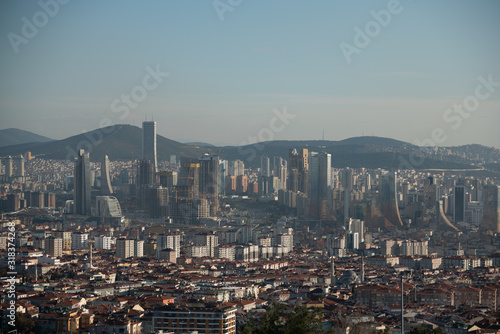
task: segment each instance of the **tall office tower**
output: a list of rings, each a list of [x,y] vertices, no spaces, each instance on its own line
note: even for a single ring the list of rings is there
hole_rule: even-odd
[[[143,127],[142,151],[143,155],[143,160],[148,160],[154,166],[155,171],[158,165],[157,162],[157,157],[156,134],[156,121],[146,121],[142,123]]]
[[[289,150],[288,173],[289,181],[289,190],[296,192],[301,192],[307,194],[308,188],[309,157],[308,149],[301,149],[300,153],[295,149],[291,149],[293,150]],[[297,184],[297,191],[294,191],[295,183]]]
[[[480,230],[487,231],[492,231],[495,233],[500,233],[500,186],[496,185],[488,185],[483,187],[483,212],[484,212],[482,225]]]
[[[364,242],[364,221],[363,221],[359,219],[350,219],[347,226],[347,231],[353,232],[354,233],[358,233],[360,242]]]
[[[25,175],[25,170],[24,163],[25,159],[23,155],[21,155],[15,160],[17,160],[17,164],[16,176],[20,177],[24,177]]]
[[[98,249],[102,249],[107,250],[111,249],[111,237],[107,236],[101,236],[103,235],[95,237],[95,248]]]
[[[397,195],[397,172],[388,172],[382,176],[381,183],[381,188],[379,196],[379,203],[380,211],[385,218],[387,220],[393,225],[399,227],[403,226],[399,210]]]
[[[219,195],[224,196],[225,196],[226,184],[227,167],[228,163],[227,160],[219,160],[218,172],[219,184]]]
[[[365,191],[371,190],[371,176],[368,172],[365,176]]]
[[[110,175],[110,162],[107,155],[104,155],[103,159],[101,163],[101,194],[104,195],[110,195],[114,192],[113,191],[111,184]]]
[[[206,154],[199,159],[200,166],[199,183],[199,187],[200,193],[204,194],[209,202],[210,206],[210,214],[214,217],[219,210],[220,179],[219,174],[220,174],[219,165],[219,157],[214,155],[212,156]]]
[[[157,236],[157,254],[159,257],[159,252],[167,248],[175,250],[176,254],[175,256],[177,259],[180,255],[180,235],[170,234],[162,234]]]
[[[5,174],[8,178],[9,177],[13,176],[13,161],[11,156],[8,156],[6,160],[5,167]]]
[[[52,257],[61,257],[63,253],[63,240],[60,238],[50,237],[46,239],[45,240],[45,253],[48,255]]]
[[[432,221],[437,222],[438,208],[438,201],[437,186],[433,177],[430,177],[424,180],[424,196],[422,206],[422,220],[424,224],[428,223]],[[403,183],[403,195],[405,199],[407,196],[407,192],[405,195],[406,187]]]
[[[269,157],[264,155],[264,156],[261,157],[261,164],[260,175],[262,176],[269,177],[271,174],[270,165],[270,161]]]
[[[331,209],[330,205],[331,201],[331,154],[324,152],[323,153],[311,152],[309,156],[309,182],[308,195],[309,209],[308,216],[312,218],[323,219],[327,219],[331,217]]]
[[[116,241],[116,251],[115,256],[120,259],[126,259],[134,256],[134,249],[135,251],[134,244],[134,240],[132,239],[121,238]]]
[[[137,183],[138,189],[142,186],[151,186],[155,184],[156,182],[156,176],[155,167],[149,160],[145,159],[139,161]]]
[[[353,176],[352,171],[348,166],[344,171],[343,185],[344,189],[347,189],[350,193],[353,189]]]
[[[177,182],[177,186],[176,188],[178,197],[187,198],[193,199],[198,197],[200,188],[200,163],[198,160],[191,158],[186,158],[182,157],[181,160],[181,167]]]
[[[82,215],[91,215],[91,194],[90,171],[90,162],[89,153],[85,153],[84,149],[80,149],[74,163],[74,197],[75,213]]]
[[[454,221],[455,223],[459,222],[463,222],[465,219],[466,195],[465,192],[465,187],[462,185],[456,185],[454,188],[454,209],[453,213]]]

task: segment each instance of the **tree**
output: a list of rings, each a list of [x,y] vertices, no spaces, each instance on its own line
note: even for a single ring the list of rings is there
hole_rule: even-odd
[[[245,334],[290,334],[299,333],[306,334],[321,333],[321,325],[317,318],[321,316],[320,310],[316,309],[311,310],[304,307],[300,307],[293,309],[281,306],[270,306],[258,321],[250,320],[242,327],[241,332]]]
[[[35,325],[34,321],[27,317],[25,317],[23,313],[16,313],[16,318],[15,322],[16,328],[18,333],[33,334],[34,334],[34,331]]]

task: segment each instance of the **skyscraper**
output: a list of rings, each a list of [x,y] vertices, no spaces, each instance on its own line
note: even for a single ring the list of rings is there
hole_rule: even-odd
[[[148,160],[154,165],[156,170],[158,165],[157,162],[157,157],[156,134],[156,121],[144,121],[143,124],[143,138],[142,145],[143,159]]]
[[[111,184],[109,170],[110,172],[110,163],[107,155],[104,155],[103,159],[101,163],[101,194],[104,195],[110,195],[114,192],[113,191]]]
[[[288,173],[288,185],[287,189],[297,192],[307,193],[308,189],[308,183],[309,161],[309,154],[308,149],[301,149],[300,153],[295,149],[291,149],[293,150],[289,150]],[[295,191],[295,185],[298,188]]]
[[[91,215],[91,194],[90,171],[90,162],[89,153],[85,153],[86,150],[80,149],[74,163],[74,197],[75,213],[82,215]]]
[[[270,160],[268,156],[262,156],[261,159],[261,168],[260,172],[261,176],[269,177],[271,175],[270,166]]]
[[[331,154],[324,152],[323,153],[311,152],[309,156],[309,185],[308,189],[309,211],[308,216],[312,218],[327,219],[330,217],[331,213],[330,207],[331,181]]]
[[[397,197],[397,172],[388,172],[382,176],[381,183],[381,188],[379,196],[379,202],[380,210],[383,216],[393,225],[398,227],[403,226],[403,223],[400,215]]]
[[[492,231],[496,233],[500,233],[500,186],[496,185],[488,185],[483,187],[484,209],[484,213],[482,225],[482,231]]]
[[[465,187],[462,185],[457,185],[454,189],[454,222],[463,222],[465,218],[465,208],[466,204],[465,193]]]
[[[200,192],[206,196],[209,202],[210,206],[210,213],[213,217],[219,210],[219,202],[220,184],[221,180],[219,176],[220,171],[219,166],[219,157],[214,155],[212,156],[206,154],[199,159],[200,164],[200,168],[199,181]]]

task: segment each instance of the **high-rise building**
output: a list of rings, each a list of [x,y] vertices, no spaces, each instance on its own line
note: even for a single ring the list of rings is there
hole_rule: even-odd
[[[104,195],[110,195],[114,192],[113,191],[111,184],[110,175],[110,162],[107,155],[104,155],[103,159],[101,163],[101,194]]]
[[[76,232],[71,234],[71,245],[72,249],[76,249],[87,248],[88,246],[88,234],[86,233]]]
[[[308,207],[308,217],[320,219],[328,219],[331,215],[331,160],[331,155],[325,152],[321,153],[311,152],[309,156],[309,176],[308,199],[309,204]]]
[[[51,234],[56,238],[61,238],[63,243],[63,248],[64,250],[68,250],[72,248],[72,233],[69,231],[55,231]]]
[[[144,240],[135,240],[134,243],[134,256],[137,257],[143,257],[144,255]]]
[[[364,221],[363,221],[359,219],[353,219],[351,218],[348,223],[347,230],[347,231],[355,233],[358,233],[359,237],[359,242],[364,242]]]
[[[263,176],[268,177],[271,175],[270,166],[270,161],[269,157],[264,155],[264,156],[261,157],[261,164],[260,175]]]
[[[45,239],[45,253],[50,256],[53,257],[60,257],[62,256],[63,248],[63,240],[60,238],[56,238],[51,236]]]
[[[309,153],[308,149],[301,149],[300,153],[295,149],[289,150],[288,173],[288,189],[294,192],[301,192],[307,194],[308,190],[308,183],[309,161]]]
[[[220,174],[219,163],[220,161],[218,156],[205,154],[205,155],[199,159],[200,164],[199,185],[201,193],[204,194],[209,202],[210,208],[210,214],[214,217],[219,210],[220,179],[219,174]]]
[[[381,183],[381,190],[379,196],[379,201],[380,211],[385,218],[393,225],[399,227],[403,226],[399,210],[397,195],[397,172],[388,172],[382,176]]]
[[[463,222],[465,219],[465,210],[466,204],[465,187],[462,185],[456,185],[454,189],[454,209],[453,213],[454,218],[454,222]]]
[[[157,236],[157,254],[159,257],[159,252],[164,249],[170,248],[176,251],[176,257],[177,259],[180,255],[180,235],[170,234],[162,234]]]
[[[103,249],[107,250],[111,249],[111,237],[107,236],[98,236],[96,237],[95,238],[95,248],[98,249]]]
[[[492,231],[496,233],[500,233],[500,186],[496,185],[488,185],[483,187],[483,210],[484,214],[481,229],[484,231]]]
[[[195,245],[200,246],[206,246],[208,250],[208,256],[211,257],[215,257],[215,249],[218,245],[218,238],[216,235],[207,233],[201,233],[195,235],[195,239],[194,241]]]
[[[146,121],[142,123],[143,129],[142,149],[143,157],[142,155],[143,160],[148,160],[154,167],[156,171],[157,165],[157,157],[156,134],[156,121]]]
[[[164,332],[187,333],[196,332],[210,334],[236,334],[236,307],[232,306],[215,305],[212,303],[200,307],[200,305],[169,305],[153,311],[153,331],[156,332],[161,330]]]
[[[85,153],[83,149],[78,150],[78,155],[74,163],[74,197],[75,213],[82,215],[91,215],[91,194],[90,171],[90,160],[89,153]]]
[[[8,177],[12,177],[13,175],[13,161],[11,156],[8,156],[5,163],[5,175]]]
[[[16,160],[17,160],[17,165],[16,176],[20,177],[24,177],[25,175],[25,169],[24,165],[25,159],[23,155],[19,155]]]
[[[141,186],[151,186],[155,184],[156,182],[156,178],[155,165],[152,164],[151,161],[147,160],[148,159],[143,159],[138,162],[138,167],[137,186],[139,190]]]
[[[126,259],[132,257],[134,257],[135,253],[135,247],[134,249],[135,244],[133,239],[119,238],[121,239],[117,239],[116,244],[116,254],[115,256],[120,259]]]

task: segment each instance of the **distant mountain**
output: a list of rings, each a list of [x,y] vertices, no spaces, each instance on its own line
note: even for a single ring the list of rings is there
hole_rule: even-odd
[[[53,141],[49,143],[33,143],[17,145],[5,147],[0,147],[0,156],[15,155],[28,151],[32,151],[32,155],[39,156],[45,159],[57,159],[59,160],[70,159],[76,155],[79,148],[83,148],[89,152],[92,161],[100,161],[103,155],[108,155],[111,160],[129,160],[141,157],[142,151],[142,129],[134,125],[115,125],[91,131],[61,140]],[[157,137],[157,152],[159,160],[169,160],[170,155],[177,155],[178,158],[184,156],[193,157],[198,156],[197,148],[174,141],[159,135]]]
[[[44,142],[53,141],[53,139],[43,136],[27,131],[14,128],[9,128],[7,129],[0,130],[0,147],[29,143],[40,142]]]
[[[211,147],[215,147],[217,146],[208,143],[200,142],[187,142],[183,144],[186,144],[184,145],[194,146]]]
[[[185,144],[157,135],[157,152],[159,161],[168,161],[171,155],[176,155],[178,159],[182,157],[198,157],[205,153],[220,155],[225,160],[242,160],[247,168],[259,168],[262,155],[267,155],[272,161],[274,156],[280,156],[288,160],[289,149],[307,148],[311,151],[332,153],[332,165],[337,168],[350,167],[354,168],[387,169],[448,169],[465,170],[482,169],[496,173],[500,162],[500,150],[479,145],[472,145],[456,147],[420,147],[404,142],[392,139],[372,136],[350,138],[339,141],[313,140],[276,141],[264,142],[243,146],[226,146],[218,147],[200,142]],[[109,127],[98,129],[57,141],[29,143],[0,147],[0,156],[17,155],[30,150],[33,155],[48,159],[72,159],[76,154],[78,148],[83,148],[90,152],[91,161],[99,161],[105,153],[112,160],[123,160],[127,161],[142,157],[142,128],[129,125],[115,125]]]
[[[380,168],[389,169],[404,169],[408,168],[419,169],[473,169],[478,168],[467,163],[439,160],[429,156],[418,147],[411,144],[387,138],[375,137],[356,137],[338,141],[311,140],[293,141],[281,141],[263,142],[239,147],[231,146],[222,147],[220,153],[223,158],[229,160],[243,160],[246,166],[254,168],[260,167],[261,156],[266,155],[272,159],[275,155],[288,159],[289,149],[296,148],[296,149],[307,148],[311,151],[320,152],[324,151],[332,155],[332,165],[337,168],[349,167],[354,168],[366,168],[375,169]],[[417,153],[417,158],[424,154],[424,159],[418,159],[417,163],[410,163],[416,160],[414,155],[409,155]]]

